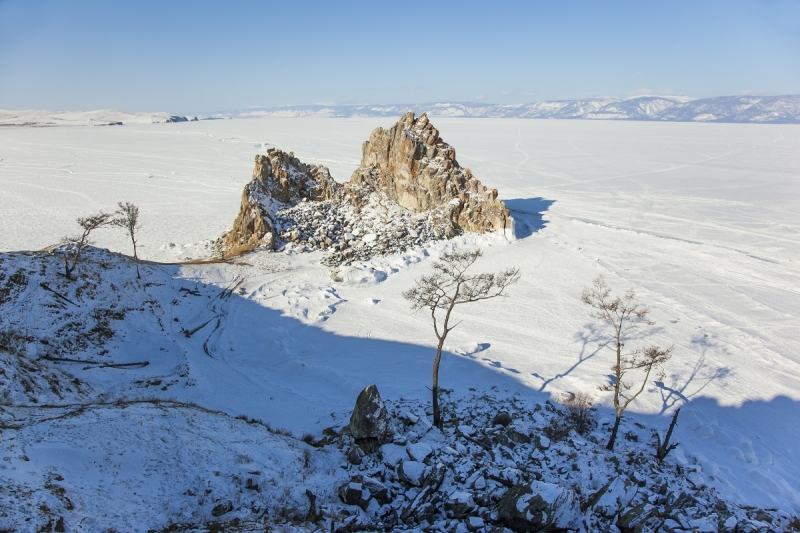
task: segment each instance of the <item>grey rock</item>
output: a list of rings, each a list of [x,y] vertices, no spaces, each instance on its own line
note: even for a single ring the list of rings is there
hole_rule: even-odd
[[[409,461],[401,461],[397,469],[399,478],[404,482],[410,485],[417,486],[422,486],[424,475],[425,465],[417,461]]]
[[[637,527],[642,525],[650,518],[658,512],[658,508],[652,504],[646,503],[641,503],[625,511],[619,518],[616,525],[624,533],[633,533],[637,531]]]
[[[372,497],[376,500],[378,504],[383,505],[390,503],[389,490],[385,484],[378,480],[368,476],[364,476],[362,480],[362,486],[369,490]]]
[[[444,508],[448,515],[457,519],[462,519],[467,517],[477,507],[471,493],[464,491],[456,491],[450,494],[444,504]]]
[[[349,185],[384,192],[388,197],[407,209],[416,212],[449,207],[439,215],[441,236],[450,237],[455,234],[456,229],[481,233],[513,228],[513,222],[503,202],[497,199],[497,191],[488,189],[475,179],[470,170],[459,165],[455,158],[455,149],[444,141],[425,113],[416,118],[414,112],[407,112],[391,129],[376,128],[362,147],[363,154],[360,167],[354,172]]]
[[[576,528],[580,525],[581,516],[578,499],[575,493],[570,489],[547,483],[535,481],[525,484],[519,484],[511,487],[499,501],[497,509],[499,522],[515,531],[522,532],[557,531]]]
[[[221,516],[233,510],[233,505],[231,501],[226,501],[219,504],[214,507],[211,512],[212,516],[217,517]]]
[[[506,434],[510,440],[518,444],[527,444],[531,443],[531,437],[529,433],[518,427],[511,425],[506,428]]]
[[[349,481],[339,487],[338,493],[343,502],[348,505],[358,505],[362,499],[363,487],[361,483]]]
[[[350,464],[355,465],[360,465],[365,454],[362,449],[358,446],[354,446],[350,448],[347,454],[347,459]]]
[[[391,430],[389,424],[389,417],[376,385],[372,384],[365,388],[358,396],[349,424],[350,433],[356,441],[371,440],[379,446],[384,443],[391,441]]]

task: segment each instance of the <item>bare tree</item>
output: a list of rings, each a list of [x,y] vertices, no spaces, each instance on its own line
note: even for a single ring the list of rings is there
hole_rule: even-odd
[[[492,273],[466,274],[468,270],[483,253],[479,250],[473,250],[441,255],[438,261],[433,264],[434,272],[418,280],[413,288],[403,292],[403,297],[409,301],[414,312],[425,308],[430,310],[434,330],[438,341],[432,375],[432,390],[434,425],[441,429],[442,425],[438,399],[438,376],[443,346],[447,336],[458,324],[450,325],[452,312],[456,305],[480,301],[492,298],[508,296],[503,293],[507,287],[519,280],[520,274],[518,268],[509,268],[496,274]]]
[[[64,256],[65,276],[69,279],[73,280],[72,274],[80,260],[82,252],[90,243],[89,237],[93,231],[111,223],[112,214],[101,212],[95,215],[87,217],[81,217],[77,219],[78,224],[84,229],[80,236],[66,237],[61,241],[68,246]]]
[[[612,367],[614,380],[613,385],[606,385],[603,390],[613,390],[613,403],[616,413],[615,422],[606,449],[613,450],[623,412],[638,396],[644,389],[653,370],[659,367],[670,358],[673,348],[663,348],[653,345],[642,348],[632,349],[625,349],[626,343],[631,337],[634,330],[642,326],[651,326],[655,324],[648,316],[650,309],[637,301],[633,290],[628,290],[623,297],[613,296],[602,275],[594,280],[592,287],[584,289],[581,300],[592,308],[590,315],[606,326],[610,339],[601,345],[609,348],[615,352],[615,361]]]
[[[117,217],[110,222],[113,226],[125,229],[128,233],[132,242],[133,250],[133,256],[136,267],[137,278],[141,278],[138,264],[137,245],[136,233],[139,228],[138,222],[139,216],[139,208],[134,204],[127,202],[118,202],[119,209],[114,213]]]
[[[663,443],[659,435],[656,431],[657,446],[655,456],[660,464],[664,460],[669,453],[679,445],[678,442],[670,444],[671,437],[677,421],[681,408],[679,407],[674,413]]]

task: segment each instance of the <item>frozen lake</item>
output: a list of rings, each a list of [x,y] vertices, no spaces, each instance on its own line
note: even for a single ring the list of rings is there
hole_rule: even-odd
[[[492,244],[486,251],[486,268],[518,265],[524,277],[510,299],[462,310],[465,326],[453,332],[449,347],[490,346],[471,357],[491,371],[528,389],[553,393],[596,389],[611,363],[588,338],[588,315],[580,300],[581,289],[600,273],[619,291],[631,287],[649,305],[660,328],[653,339],[676,348],[666,374],[634,407],[640,413],[661,414],[682,401],[700,402],[681,430],[682,454],[702,453],[720,467],[732,486],[753,482],[753,499],[800,509],[797,441],[800,437],[800,197],[800,126],[491,119],[436,119],[432,121],[457,152],[457,159],[488,187],[497,188],[517,220],[518,242]],[[142,208],[141,256],[165,262],[202,256],[203,246],[229,228],[237,213],[243,186],[250,180],[254,156],[273,146],[293,152],[304,162],[327,165],[337,181],[347,181],[361,158],[361,145],[375,126],[390,127],[394,119],[245,119],[111,127],[1,128],[0,138],[0,250],[41,249],[78,230],[74,218],[99,210],[112,210],[118,201],[131,201]],[[430,342],[431,333],[424,316],[413,316],[400,296],[430,263],[394,265],[389,257],[373,264],[391,274],[383,283],[337,286],[310,259],[272,281],[291,285],[303,298],[334,288],[342,302],[324,322],[315,323],[296,298],[266,298],[261,304],[342,337],[362,337],[417,344]],[[410,380],[417,380],[420,396],[427,376],[399,379],[385,360],[372,369],[356,366],[357,353],[346,363],[367,380],[370,372],[388,372],[375,378],[381,389],[399,395]],[[444,367],[444,387],[469,385],[469,373]],[[123,236],[98,234],[98,244],[127,252]],[[312,419],[284,421],[304,430]],[[745,449],[755,449],[753,461],[743,461]]]

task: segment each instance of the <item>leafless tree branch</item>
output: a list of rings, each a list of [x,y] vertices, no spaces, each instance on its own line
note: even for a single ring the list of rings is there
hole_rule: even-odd
[[[433,273],[420,278],[412,288],[403,292],[403,297],[409,301],[414,312],[427,308],[431,312],[432,323],[438,342],[433,368],[433,401],[434,423],[437,427],[442,428],[438,399],[438,373],[443,346],[448,333],[459,324],[450,326],[451,315],[455,306],[499,297],[506,297],[506,288],[520,280],[520,271],[516,268],[509,268],[497,273],[467,274],[467,270],[483,255],[480,249],[443,254],[433,265]]]
[[[613,449],[622,414],[627,408],[643,391],[653,370],[661,367],[671,356],[674,347],[664,348],[656,346],[626,350],[625,346],[633,331],[643,326],[652,326],[656,323],[648,317],[650,309],[639,303],[633,290],[628,290],[623,297],[618,296],[614,297],[603,276],[598,276],[591,287],[584,289],[580,300],[591,308],[590,315],[606,326],[610,339],[602,345],[613,350],[616,357],[611,368],[614,374],[614,383],[609,389],[613,390],[613,404],[616,411],[615,423],[607,447],[609,451]]]

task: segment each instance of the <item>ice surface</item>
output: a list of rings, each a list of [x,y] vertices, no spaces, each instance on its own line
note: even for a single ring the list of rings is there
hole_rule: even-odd
[[[299,433],[345,423],[359,390],[374,381],[384,396],[427,399],[434,335],[425,313],[412,314],[401,296],[443,250],[479,246],[486,252],[478,267],[487,270],[519,265],[523,276],[507,298],[459,308],[460,325],[447,339],[439,386],[458,391],[473,387],[515,391],[536,399],[586,390],[609,402],[596,386],[604,384],[611,364],[607,353],[599,350],[592,324],[580,299],[581,289],[600,273],[617,289],[634,288],[659,324],[650,340],[676,348],[665,377],[650,384],[629,415],[668,425],[667,413],[685,403],[674,439],[681,443],[669,460],[691,467],[698,480],[741,502],[800,511],[800,356],[796,348],[800,341],[800,130],[796,126],[599,122],[437,118],[436,125],[448,142],[458,148],[458,161],[507,200],[521,238],[512,242],[495,235],[458,237],[395,257],[376,258],[349,271],[343,284],[332,281],[318,254],[253,254],[246,265],[184,265],[178,270],[186,282],[221,289],[243,275],[242,295],[226,300],[225,326],[213,334],[214,360],[203,354],[201,340],[185,342],[196,385],[167,393],[233,414],[247,414]],[[142,208],[141,257],[161,261],[175,261],[207,255],[207,244],[228,228],[238,212],[242,188],[251,178],[253,156],[271,146],[294,151],[301,160],[328,165],[335,179],[343,182],[358,165],[361,143],[375,126],[389,127],[395,119],[264,119],[133,125],[111,128],[0,128],[0,250],[40,249],[77,230],[74,218],[130,200]],[[192,326],[202,322],[203,306],[175,307],[175,317]],[[128,252],[125,236],[109,231],[97,233],[97,244]],[[119,357],[136,347],[117,347]]]

